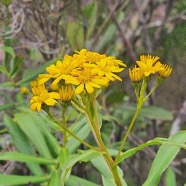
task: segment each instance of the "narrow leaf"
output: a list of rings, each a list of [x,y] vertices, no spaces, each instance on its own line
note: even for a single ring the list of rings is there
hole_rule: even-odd
[[[43,73],[45,72],[45,68],[49,66],[50,64],[54,63],[54,59],[52,60],[51,60],[44,64],[44,65],[37,69],[32,69],[32,72],[30,69],[26,70],[25,69],[24,76],[18,83],[17,81],[17,85],[22,86],[23,86],[31,81],[35,78],[36,78],[38,74]]]
[[[176,186],[177,185],[176,182],[176,176],[172,168],[170,167],[169,167],[166,172],[165,179],[165,186],[171,186],[169,185],[173,186]]]
[[[61,184],[61,179],[60,181],[61,177],[60,179],[61,175],[61,172],[58,170],[54,170],[51,175],[51,178],[49,183],[48,186],[60,186]]]
[[[27,154],[31,155],[36,156],[36,155],[32,147],[32,146],[28,140],[28,139],[25,135],[20,129],[17,124],[13,121],[12,120],[10,117],[6,116],[4,118],[4,123],[6,127],[7,127],[10,134],[17,149],[21,152],[25,154]],[[30,169],[33,174],[38,175],[43,175],[41,167],[37,164],[29,163],[27,163],[28,168]]]
[[[11,160],[13,161],[28,162],[40,164],[55,165],[57,164],[57,161],[53,159],[49,159],[38,157],[33,156],[21,153],[15,152],[8,152],[4,153],[0,153],[0,160]]]
[[[104,158],[102,157],[104,156],[99,156],[101,157],[98,157],[92,160],[91,161],[94,167],[101,173],[102,177],[103,185],[106,186],[116,186],[116,185],[113,175],[108,166]],[[122,183],[122,186],[127,186],[127,185],[124,179],[123,178],[123,171],[118,167],[117,167],[119,174],[120,179]]]
[[[138,152],[138,151],[143,149],[144,148],[148,146],[157,145],[167,144],[169,147],[169,145],[171,146],[175,146],[186,149],[186,145],[184,144],[178,143],[170,139],[157,137],[157,138],[154,139],[146,142],[147,143],[142,144],[137,147],[130,149],[121,154],[119,161],[119,163],[128,158],[132,156]]]
[[[0,48],[3,49],[6,53],[10,54],[13,58],[14,57],[16,56],[15,52],[13,48],[9,46],[5,46]]]
[[[83,28],[81,24],[80,25],[79,21],[70,21],[69,23],[68,21],[67,29],[67,33],[66,35],[69,42],[69,43],[74,50],[79,50],[83,48],[84,46],[84,37]]]
[[[71,131],[77,136],[81,139],[84,140],[88,136],[90,132],[90,128],[88,124],[87,123],[86,119],[83,117],[84,118],[79,118],[81,119],[74,124],[76,125],[72,125],[70,128]],[[73,138],[75,137],[69,136],[67,144],[67,148],[68,148],[70,152],[74,152],[81,144],[80,142],[75,139]]]
[[[84,17],[87,19],[85,19],[86,23],[87,30],[86,37],[88,39],[90,37],[95,27],[95,26],[97,19],[97,3],[95,2],[88,4],[83,10]]]
[[[76,176],[70,175],[69,179],[66,181],[65,185],[68,186],[101,186],[97,184],[92,182]]]
[[[180,149],[180,147],[178,146],[172,146],[165,144],[161,146],[153,162],[149,172],[148,177],[143,186],[147,186],[151,185],[155,186],[158,185],[160,178],[162,174],[166,169],[178,153]],[[175,142],[176,143],[184,144],[186,141],[186,131],[182,131],[180,132],[179,132],[169,138],[170,140]]]
[[[40,154],[42,156],[48,158],[52,158],[52,156],[49,150],[44,137],[41,130],[38,126],[36,121],[31,117],[30,117],[29,113],[23,113],[25,114],[20,113],[16,113],[18,114],[15,114],[15,119],[17,122],[22,131],[23,131],[33,143],[36,148]]]
[[[68,175],[68,174],[73,166],[78,162],[87,162],[93,159],[102,155],[102,154],[103,153],[92,150],[89,150],[85,151],[81,151],[82,154],[78,155],[80,154],[76,154],[72,156],[71,157],[69,160],[70,161],[67,161],[66,165],[63,165],[64,169],[63,167],[62,178],[63,183],[64,183]]]
[[[5,185],[10,186],[27,185],[27,184],[42,183],[48,181],[50,177],[48,175],[42,176],[25,176],[9,175],[0,175],[0,185],[5,186]]]

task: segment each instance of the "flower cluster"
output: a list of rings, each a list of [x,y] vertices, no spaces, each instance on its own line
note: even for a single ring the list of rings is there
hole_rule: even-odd
[[[30,101],[30,105],[31,110],[35,110],[40,111],[42,104],[51,106],[55,105],[58,99],[61,101],[66,102],[71,100],[75,94],[87,93],[90,94],[99,89],[108,85],[110,81],[114,81],[117,80],[122,81],[120,77],[116,74],[124,70],[126,66],[121,60],[117,60],[116,58],[111,56],[107,56],[104,54],[100,54],[96,52],[87,51],[86,49],[82,49],[81,51],[77,51],[73,56],[65,55],[63,60],[59,60],[55,63],[46,68],[46,74],[40,74],[37,79],[31,82],[33,96]],[[47,88],[46,90],[46,85],[49,81],[50,85],[51,93]]]
[[[163,64],[159,61],[159,57],[155,56],[147,55],[141,55],[140,57],[140,61],[136,61],[137,65],[131,70],[130,68],[129,71],[129,75],[131,80],[135,83],[139,82],[140,81],[145,77],[149,77],[151,74],[155,74],[156,73],[162,78],[166,78],[171,74],[172,70],[172,68],[165,64]]]

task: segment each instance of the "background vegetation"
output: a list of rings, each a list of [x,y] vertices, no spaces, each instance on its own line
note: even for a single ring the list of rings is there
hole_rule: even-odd
[[[72,54],[75,50],[86,49],[115,56],[125,62],[130,69],[141,54],[159,55],[163,63],[166,63],[173,67],[173,73],[163,86],[159,87],[143,109],[132,133],[129,138],[126,148],[133,147],[138,145],[157,136],[167,137],[177,131],[185,129],[186,119],[186,75],[185,71],[186,67],[186,56],[185,52],[186,48],[186,0],[121,0],[117,1],[111,0],[104,0],[102,1],[94,0],[3,0],[0,3],[0,78],[1,82],[0,87],[0,149],[2,152],[7,151],[21,151],[15,136],[12,135],[12,129],[10,123],[16,121],[20,127],[15,130],[27,136],[25,129],[20,126],[23,121],[27,121],[28,127],[32,126],[35,120],[29,119],[24,113],[29,110],[29,95],[20,91],[22,87],[29,87],[29,82],[36,77],[39,73],[44,72],[45,68],[57,59],[61,59],[66,54]],[[108,146],[113,148],[117,146],[122,137],[131,118],[134,110],[133,106],[135,102],[133,90],[126,70],[122,73],[123,83],[116,83],[107,88],[100,98],[101,103],[104,116],[103,137]],[[123,167],[129,185],[140,185],[144,180],[157,150],[158,149],[149,147],[138,153],[132,158],[128,159]],[[34,170],[28,165],[10,161],[0,161],[0,173],[29,175]],[[171,166],[178,186],[185,184],[186,167],[185,151],[181,151]],[[81,163],[76,165],[73,169],[73,174],[93,181],[96,179],[98,183],[100,179],[91,165]],[[60,142],[61,138],[55,128],[48,124],[50,132],[56,135]],[[161,181],[161,185],[166,185],[167,172]],[[71,120],[74,121],[78,114],[73,112]],[[87,140],[94,143],[90,135]],[[48,121],[43,112],[44,121]],[[83,145],[78,149],[84,149]],[[31,140],[30,145],[35,142]]]

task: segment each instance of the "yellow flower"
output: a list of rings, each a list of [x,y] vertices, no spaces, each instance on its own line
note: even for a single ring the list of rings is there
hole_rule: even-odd
[[[64,76],[67,76],[71,74],[76,67],[77,69],[77,67],[79,63],[75,61],[72,60],[74,59],[70,56],[66,55],[63,60],[63,61],[58,60],[56,63],[56,65],[53,64],[46,68],[46,72],[47,70],[48,74],[40,74],[39,77],[39,84],[43,84],[44,83],[50,79],[54,79],[52,83],[53,85],[57,85],[58,84],[60,80],[64,79]]]
[[[160,70],[164,70],[163,69],[161,62],[157,61],[159,60],[159,57],[155,56],[147,55],[141,55],[140,57],[140,61],[136,61],[137,65],[138,63],[139,68],[141,68],[143,70],[144,74],[146,77],[150,75],[160,71]]]
[[[171,72],[172,72],[172,68],[165,64],[162,65],[164,69],[159,71],[158,73],[159,75],[160,76],[164,78],[168,78],[166,77],[170,76]]]
[[[131,80],[135,83],[137,83],[142,80],[143,76],[143,71],[139,68],[137,68],[136,66],[132,69],[133,70],[129,69],[129,75]]]
[[[38,86],[38,79],[36,79],[32,81],[31,80],[30,85],[31,87],[35,87]]]
[[[21,91],[24,95],[25,94],[29,93],[29,91],[27,87],[21,87]]]
[[[49,93],[47,89],[46,89],[44,85],[39,85],[37,86],[32,88],[33,95],[35,95],[31,98],[30,103],[30,108],[32,111],[37,110],[39,112],[40,112],[42,104],[45,104],[51,106],[55,105],[58,102],[54,99],[59,99],[59,94],[55,92],[51,92]]]
[[[117,80],[122,81],[122,79],[114,73],[118,73],[124,70],[124,68],[120,68],[118,64],[120,64],[121,61],[119,60],[114,59],[116,58],[110,57],[104,57],[106,58],[102,59],[95,64],[92,65],[93,68],[92,73],[98,74],[98,75],[102,77],[103,76],[107,78],[108,78],[109,81],[113,81],[117,79]],[[123,67],[127,66],[125,64],[121,63]]]
[[[62,86],[62,87],[59,92],[60,100],[62,100],[62,102],[67,102],[71,100],[73,98],[75,94],[75,92],[72,87],[67,85],[68,86]]]
[[[81,49],[83,50],[78,51],[80,52],[76,51],[77,54],[74,54],[73,57],[75,59],[79,59],[77,60],[82,59],[80,60],[84,62],[82,63],[86,63],[93,64],[101,60],[102,59],[103,59],[107,56],[104,54],[100,54],[96,52],[88,51],[85,49]]]
[[[93,92],[95,88],[100,88],[107,85],[109,81],[120,80],[121,82],[121,78],[115,74],[122,71],[126,65],[120,60],[115,59],[115,58],[110,56],[108,57],[104,54],[100,54],[96,52],[87,51],[86,48],[76,52],[73,56],[65,55],[63,61],[59,60],[55,63],[46,68],[46,74],[40,74],[37,79],[37,86],[45,83],[49,80],[51,80],[50,88],[54,90],[60,88],[64,83],[67,84],[75,85],[75,92],[78,94],[84,90],[89,93]]]
[[[78,71],[76,71],[76,74],[75,81],[68,77],[65,78],[65,81],[68,83],[75,85],[77,85],[75,92],[76,94],[80,94],[83,90],[85,90],[89,93],[92,93],[94,90],[94,88],[101,88],[102,85],[105,86],[108,84],[108,79],[104,77],[101,77],[95,74],[91,73],[91,68],[85,68]]]

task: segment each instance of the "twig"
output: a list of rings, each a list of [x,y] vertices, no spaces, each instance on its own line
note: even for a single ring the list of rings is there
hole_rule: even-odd
[[[166,22],[167,22],[168,17],[173,4],[173,0],[168,0],[167,3],[167,4],[164,16],[162,20],[162,23],[157,31],[156,31],[154,40],[153,45],[153,49],[155,49],[159,44],[159,42],[161,38],[163,30],[164,27]]]
[[[182,122],[186,121],[186,100],[185,100],[182,107],[179,112],[178,115],[174,121],[171,128],[170,132],[170,136],[174,134],[180,130],[180,126]]]
[[[132,48],[132,46],[128,39],[127,39],[123,33],[122,29],[120,25],[117,20],[116,15],[115,17],[115,12],[111,10],[111,8],[109,4],[110,4],[109,0],[105,0],[105,3],[110,13],[111,18],[113,21],[119,33],[123,43],[124,47],[126,47],[126,49],[133,62],[135,63],[136,59],[136,56]]]
[[[118,1],[118,2],[108,16],[105,21],[100,28],[98,32],[94,38],[94,39],[91,44],[90,50],[92,50],[95,45],[97,42],[101,34],[110,20],[111,19],[111,15],[116,11],[120,3],[120,1]]]

